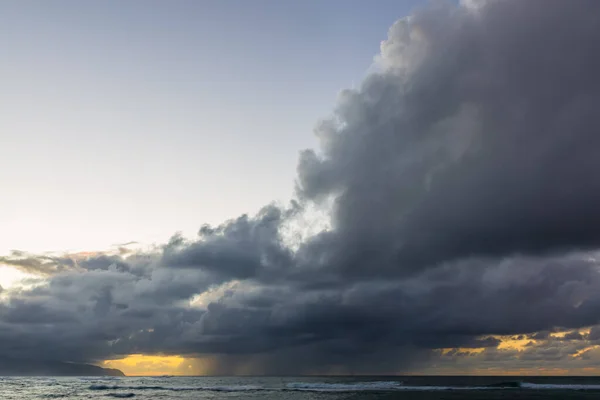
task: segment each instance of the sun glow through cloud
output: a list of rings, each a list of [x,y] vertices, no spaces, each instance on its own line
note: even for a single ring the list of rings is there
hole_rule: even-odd
[[[115,368],[120,370],[125,374],[129,376],[150,376],[173,375],[189,375],[190,371],[185,370],[186,358],[178,355],[170,356],[160,356],[137,354],[133,354],[121,359],[104,361],[102,366],[108,368]]]
[[[4,289],[8,289],[16,285],[24,279],[31,278],[32,275],[22,272],[12,267],[6,266],[0,266],[0,286]]]

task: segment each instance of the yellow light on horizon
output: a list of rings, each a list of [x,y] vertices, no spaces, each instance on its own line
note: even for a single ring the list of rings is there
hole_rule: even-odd
[[[137,354],[133,354],[121,359],[111,360],[107,360],[103,362],[103,367],[110,368],[115,368],[121,370],[125,375],[132,376],[149,376],[172,375],[189,375],[191,371],[185,371],[185,362],[187,359],[179,355],[167,356],[161,356]]]

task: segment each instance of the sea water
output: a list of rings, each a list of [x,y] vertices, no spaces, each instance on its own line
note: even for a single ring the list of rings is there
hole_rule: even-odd
[[[96,399],[122,398],[145,399],[313,399],[525,399],[600,399],[600,379],[588,377],[412,377],[125,377],[121,378],[111,377],[0,377],[0,399]]]

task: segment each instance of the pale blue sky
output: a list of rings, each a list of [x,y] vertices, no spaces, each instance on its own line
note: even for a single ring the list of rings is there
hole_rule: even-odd
[[[362,80],[390,26],[422,0],[306,0],[122,1],[0,0],[0,70],[2,86],[0,93],[0,132],[2,155],[0,159],[0,255],[11,249],[33,251],[102,250],[116,243],[134,240],[144,242],[164,241],[177,230],[193,235],[203,222],[217,223],[245,212],[253,212],[272,200],[287,201],[292,195],[298,150],[316,145],[311,131],[316,121],[330,113],[338,91]]]

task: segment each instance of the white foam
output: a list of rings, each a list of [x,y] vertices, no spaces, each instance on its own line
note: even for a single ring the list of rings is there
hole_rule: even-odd
[[[372,391],[446,391],[491,390],[508,389],[510,388],[479,386],[405,386],[402,382],[394,381],[379,381],[375,382],[361,382],[349,384],[337,383],[308,383],[304,382],[290,383],[286,386],[288,390],[303,391],[326,392]]]
[[[203,390],[214,391],[234,392],[239,391],[250,391],[265,390],[265,388],[261,386],[251,385],[237,385],[233,386],[208,386],[203,388]]]
[[[247,385],[215,386],[161,386],[139,385],[135,386],[107,385],[91,385],[88,390],[140,390],[138,391],[147,390],[179,391],[212,391],[227,392],[250,391],[265,390],[263,386]]]
[[[117,381],[122,379],[121,377],[107,376],[85,376],[81,377],[78,377],[79,380],[84,381]]]
[[[294,390],[317,391],[365,391],[388,390],[396,390],[403,387],[402,382],[390,381],[378,381],[374,382],[359,382],[350,384],[336,383],[320,383],[296,382],[287,384],[286,388]]]
[[[383,391],[472,391],[495,390],[517,390],[521,389],[530,390],[600,390],[600,384],[536,384],[523,382],[516,386],[406,386],[400,381],[374,381],[372,382],[338,383],[314,382],[296,382],[288,383],[285,388],[277,388],[252,385],[195,386],[163,386],[141,385],[137,386],[121,385],[90,385],[89,390],[125,390],[146,391],[150,390],[167,391],[204,391],[227,392],[262,391],[300,391],[325,392]]]
[[[539,384],[523,382],[520,387],[524,389],[547,390],[600,390],[600,384]]]

